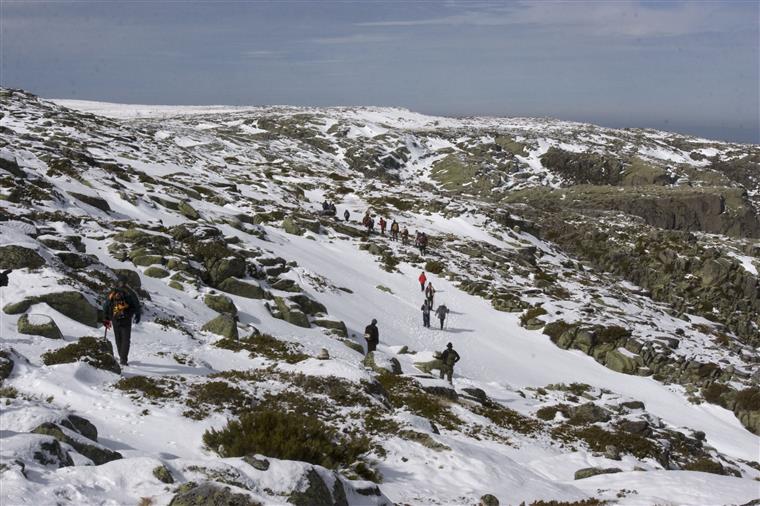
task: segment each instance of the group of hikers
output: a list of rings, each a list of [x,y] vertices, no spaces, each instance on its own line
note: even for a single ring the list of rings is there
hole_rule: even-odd
[[[337,213],[337,209],[334,203],[333,203],[326,200],[322,202],[322,209],[321,214],[325,216],[335,216]],[[345,211],[348,213],[348,210]]]
[[[398,242],[400,238],[403,245],[407,245],[409,241],[409,230],[405,225],[402,230],[397,220],[393,220],[390,225],[389,231],[391,240]],[[426,233],[417,231],[414,244],[420,251],[422,255],[426,254],[428,243],[428,237]],[[368,235],[374,233],[375,227],[375,220],[368,210],[362,220],[362,224],[366,227]],[[382,236],[386,236],[386,229],[388,229],[388,222],[382,215],[378,220],[379,229]],[[349,217],[347,209],[344,214],[347,222]]]
[[[453,348],[453,344],[450,341],[444,351],[435,353],[435,357],[441,362],[440,369],[440,379],[446,377],[450,383],[452,383],[454,365],[459,361],[461,357]],[[425,299],[421,308],[423,316],[423,326],[430,329],[430,316],[432,311],[435,292],[432,283],[428,281],[425,273],[423,270],[418,279],[422,290],[425,294]],[[373,319],[365,329],[364,337],[367,343],[367,354],[376,351],[379,340],[379,330],[377,326],[377,320]],[[441,304],[434,312],[440,322],[440,329],[444,329],[445,322],[450,311],[445,304]]]

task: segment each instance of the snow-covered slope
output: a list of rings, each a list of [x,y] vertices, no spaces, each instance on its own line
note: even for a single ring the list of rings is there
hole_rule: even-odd
[[[242,494],[253,504],[475,504],[486,493],[506,504],[607,500],[615,504],[743,504],[760,497],[760,439],[754,432],[760,418],[753,325],[753,300],[733,291],[758,280],[752,217],[757,178],[719,165],[756,156],[756,147],[712,142],[650,131],[619,131],[551,120],[429,117],[398,109],[362,108],[329,109],[130,106],[68,101],[46,102],[24,93],[3,90],[0,204],[0,268],[13,268],[8,287],[1,289],[0,329],[5,359],[14,363],[0,390],[5,404],[0,412],[2,504],[182,504],[210,482],[217,493]],[[628,271],[610,272],[547,234],[551,220],[570,216],[549,213],[530,191],[542,186],[572,193],[580,173],[601,167],[606,178],[614,168],[604,160],[555,165],[542,156],[554,148],[569,153],[625,157],[623,176],[670,173],[669,183],[648,191],[684,191],[675,180],[701,191],[720,185],[725,196],[744,185],[744,198],[723,197],[725,212],[749,221],[737,232],[704,218],[688,239],[690,247],[726,253],[708,258],[731,272],[699,266],[702,280],[715,271],[735,299],[733,318],[707,320],[699,303],[715,296],[690,286],[679,307],[650,287],[623,280]],[[146,307],[143,321],[133,329],[130,365],[117,372],[92,347],[77,359],[70,346],[104,333],[93,313],[118,273],[129,271]],[[610,244],[637,243],[637,234],[664,234],[644,213],[629,209],[572,216],[573,227],[592,226]],[[336,446],[328,454],[286,453],[266,417],[291,426],[292,441],[302,441],[304,418],[315,421]],[[381,234],[367,235],[358,221],[366,210],[432,237],[427,255]],[[452,310],[444,330],[422,328],[418,276],[423,269],[436,289],[435,304],[445,303]],[[217,445],[209,435],[246,416],[257,420],[242,433],[251,446]],[[438,378],[434,355],[450,342],[461,355],[452,387]],[[381,333],[378,351],[367,361],[360,350],[365,326],[375,317]],[[351,212],[351,222],[319,214],[324,198]],[[234,303],[232,326],[205,325],[227,311],[218,296]],[[52,339],[31,328],[52,320],[63,338]],[[71,415],[85,418],[97,428],[97,442],[73,421]],[[62,360],[50,360],[49,350],[64,350]],[[528,203],[509,201],[515,194],[531,196]]]

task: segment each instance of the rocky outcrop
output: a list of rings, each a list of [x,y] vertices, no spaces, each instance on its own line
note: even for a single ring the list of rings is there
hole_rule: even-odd
[[[230,339],[238,339],[238,332],[237,325],[234,318],[229,314],[221,314],[203,325],[202,330]]]
[[[18,332],[22,334],[35,335],[46,337],[50,339],[62,339],[63,335],[53,319],[45,315],[31,315],[23,314],[19,319],[17,325]]]
[[[45,260],[33,249],[25,247],[13,245],[9,245],[0,247],[0,270],[28,268],[31,269],[36,269],[45,265]]]
[[[68,317],[85,325],[92,327],[97,327],[98,321],[98,309],[91,305],[84,295],[78,292],[71,291],[46,294],[39,296],[28,297],[19,302],[6,305],[2,310],[7,314],[20,314],[26,312],[32,305],[44,302],[57,311]]]

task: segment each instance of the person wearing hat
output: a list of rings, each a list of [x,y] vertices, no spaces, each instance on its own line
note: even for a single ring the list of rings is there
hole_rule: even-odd
[[[453,383],[453,372],[454,366],[460,359],[459,354],[454,350],[451,342],[449,342],[446,349],[441,354],[441,359],[442,365],[440,371],[440,378],[442,379],[447,376],[449,383]]]
[[[370,325],[365,328],[365,332],[364,337],[367,342],[367,354],[376,350],[377,346],[379,342],[379,331],[377,327],[377,320],[373,319]]]
[[[141,320],[141,307],[136,293],[129,287],[127,277],[118,275],[116,287],[109,292],[103,307],[104,318],[103,323],[106,330],[113,328],[116,346],[121,365],[128,366],[128,356],[130,347],[132,320],[137,325]]]

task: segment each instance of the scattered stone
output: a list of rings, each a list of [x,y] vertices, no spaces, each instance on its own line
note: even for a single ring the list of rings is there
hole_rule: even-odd
[[[207,294],[204,298],[205,305],[213,310],[223,314],[229,314],[234,318],[238,315],[238,311],[234,303],[230,297],[223,295]]]
[[[96,426],[86,419],[77,415],[71,414],[57,423],[62,426],[74,431],[91,440],[97,442],[98,434]]]
[[[329,351],[325,348],[322,348],[319,353],[317,357],[317,359],[322,360],[326,360],[330,359]]]
[[[48,435],[53,437],[59,441],[66,443],[73,447],[76,451],[93,461],[97,466],[114,460],[122,459],[122,455],[103,446],[93,442],[87,442],[78,434],[74,432],[50,422],[46,422],[35,428],[32,433]]]
[[[233,277],[227,277],[225,280],[218,284],[218,289],[228,293],[251,299],[262,299],[266,298],[266,293],[258,284],[254,284],[242,281]]]
[[[110,212],[111,209],[107,201],[100,197],[73,192],[66,192],[71,196],[80,201],[86,204],[105,212]]]
[[[340,337],[348,337],[348,332],[347,327],[343,321],[336,320],[322,319],[316,319],[312,322],[317,326],[330,329],[334,334]]]

